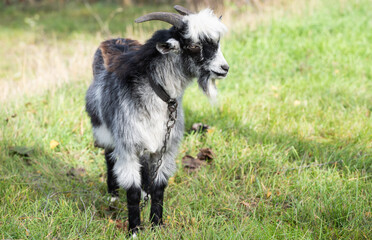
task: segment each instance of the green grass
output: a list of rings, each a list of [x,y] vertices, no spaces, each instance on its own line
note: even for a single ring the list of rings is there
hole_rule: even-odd
[[[212,108],[195,84],[185,93],[184,104],[187,130],[195,121],[211,125],[214,130],[204,136],[186,133],[177,160],[179,169],[166,191],[165,210],[166,227],[152,231],[148,227],[148,207],[143,214],[145,228],[138,239],[293,239],[372,239],[372,183],[371,179],[372,167],[372,37],[371,6],[367,0],[359,0],[344,5],[336,1],[323,1],[312,14],[291,15],[258,26],[255,30],[246,29],[229,35],[223,42],[223,50],[231,68],[228,78],[219,82],[219,105]],[[127,236],[127,232],[119,229],[110,219],[127,219],[124,191],[120,203],[111,211],[106,200],[105,167],[102,151],[94,147],[89,121],[84,109],[84,97],[89,78],[31,97],[25,97],[3,104],[0,110],[0,238],[61,239],[121,239]],[[190,175],[181,168],[181,157],[186,154],[196,155],[202,147],[211,147],[217,156],[213,163]],[[22,157],[8,150],[13,146],[27,146],[34,149],[29,158]],[[87,171],[74,177],[68,176],[70,169],[82,167]],[[56,140],[61,144],[53,150],[49,147],[50,140]]]
[[[25,7],[22,10],[19,5],[15,5],[8,7],[4,7],[0,8],[0,25],[3,29],[2,32],[7,29],[13,32],[17,30],[22,33],[36,28],[46,33],[52,33],[61,38],[77,33],[93,34],[98,31],[102,30],[95,17],[94,14],[100,18],[104,22],[109,19],[109,28],[111,32],[121,34],[125,33],[125,27],[134,23],[134,19],[149,11],[159,11],[160,8],[166,11],[171,11],[171,7],[167,5],[147,5],[146,7],[134,5],[129,7],[121,6],[117,4],[103,3],[96,3],[87,7],[79,1],[72,1],[62,7],[50,6],[48,5],[35,8],[31,7]],[[162,26],[166,26],[164,23]]]

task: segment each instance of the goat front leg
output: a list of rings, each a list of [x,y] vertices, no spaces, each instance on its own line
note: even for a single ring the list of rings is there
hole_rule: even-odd
[[[139,206],[141,195],[141,189],[137,187],[133,186],[127,190],[127,206],[128,210],[129,226],[129,232],[134,235],[138,232],[141,221],[140,218],[140,210]]]
[[[179,140],[176,139],[167,152],[163,156],[162,160],[162,164],[158,170],[156,178],[154,183],[151,187],[151,192],[150,190],[151,198],[151,206],[150,219],[153,225],[159,225],[163,224],[162,218],[163,216],[163,205],[164,195],[165,189],[167,185],[169,177],[173,175],[176,170],[176,165],[174,157],[176,156],[178,145]],[[160,157],[159,154],[154,154],[150,157],[152,157],[152,162],[155,162]]]
[[[163,223],[162,219],[163,211],[163,205],[164,193],[166,186],[166,184],[162,183],[158,184],[154,184],[156,185],[151,187],[151,204],[150,221],[151,221],[153,225],[162,225]]]

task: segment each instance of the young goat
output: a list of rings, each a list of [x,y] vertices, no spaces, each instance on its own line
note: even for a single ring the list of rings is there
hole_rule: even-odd
[[[175,9],[181,14],[159,12],[151,13],[136,19],[137,23],[153,20],[160,20],[174,25],[169,29],[157,31],[143,46],[134,40],[126,39],[113,39],[103,42],[95,54],[93,64],[93,70],[94,80],[87,92],[86,99],[86,109],[91,119],[96,144],[105,149],[105,157],[107,165],[107,179],[108,191],[115,199],[118,195],[118,187],[126,188],[130,232],[135,234],[138,230],[140,223],[140,210],[139,206],[142,189],[151,195],[151,209],[150,218],[153,225],[162,224],[163,199],[164,191],[169,178],[176,170],[175,157],[183,135],[184,127],[184,120],[181,100],[185,89],[191,83],[193,78],[198,78],[199,85],[205,94],[211,98],[216,96],[215,78],[224,78],[227,74],[229,67],[220,49],[220,38],[227,29],[220,19],[213,14],[212,10],[206,9],[198,13],[193,13],[182,7],[175,5]],[[166,152],[161,153],[167,128],[169,101],[178,101],[177,107],[178,116],[166,145]],[[151,167],[162,155],[162,161],[153,182],[151,182]]]

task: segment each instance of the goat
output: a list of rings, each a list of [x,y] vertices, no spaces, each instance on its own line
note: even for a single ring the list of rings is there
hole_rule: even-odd
[[[198,83],[203,92],[213,100],[216,96],[215,79],[226,77],[229,67],[220,49],[219,41],[227,29],[220,18],[216,17],[210,9],[203,10],[198,13],[194,13],[180,6],[174,8],[181,14],[160,12],[151,13],[134,20],[138,23],[153,20],[160,20],[174,25],[169,29],[156,31],[150,39],[143,45],[134,40],[121,38],[108,40],[101,43],[94,56],[93,67],[93,73],[94,79],[86,94],[86,110],[91,120],[95,140],[97,145],[105,149],[105,158],[107,166],[107,179],[108,191],[114,201],[118,196],[118,187],[126,189],[130,233],[135,235],[139,229],[140,223],[140,208],[141,190],[146,191],[151,197],[151,208],[150,219],[153,225],[162,225],[163,199],[169,177],[173,175],[176,170],[175,158],[183,135],[184,127],[184,119],[181,101],[185,90],[194,78],[198,78]],[[178,101],[177,111],[178,117],[174,127],[171,132],[161,164],[151,184],[151,166],[160,157],[168,118],[168,102],[159,92],[159,87],[167,97]]]

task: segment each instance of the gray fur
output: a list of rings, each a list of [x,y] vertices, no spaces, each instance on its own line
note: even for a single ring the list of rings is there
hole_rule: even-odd
[[[198,54],[191,54],[187,48],[191,44],[195,42],[195,34],[200,30],[187,24],[197,21],[198,14],[185,20],[185,25],[183,29],[172,28],[168,30],[159,31],[144,45],[135,50],[125,50],[113,63],[120,63],[118,68],[105,65],[102,50],[98,49],[94,55],[93,70],[94,80],[87,91],[86,100],[86,108],[92,122],[94,135],[97,144],[104,148],[113,150],[113,154],[115,159],[114,172],[121,187],[128,189],[133,186],[141,188],[141,176],[140,169],[143,164],[143,160],[154,162],[158,159],[166,131],[166,122],[168,118],[167,104],[160,99],[150,86],[149,77],[160,84],[170,96],[178,100],[178,117],[175,127],[172,129],[166,152],[156,178],[155,184],[166,184],[169,177],[173,175],[176,170],[175,158],[184,132],[184,119],[182,105],[182,97],[187,86],[191,83],[193,78],[199,78],[199,85],[207,95],[211,95],[214,85],[214,79],[226,77],[227,71],[221,70],[221,66],[228,65],[219,49],[219,40],[222,30],[216,29],[215,35],[210,27],[200,34],[200,45],[209,51],[205,50],[205,57],[203,50]],[[199,16],[206,20],[210,17],[216,26],[220,26],[219,20],[210,12],[205,11]],[[216,75],[222,71],[223,77]],[[162,49],[163,46],[169,46],[169,49]],[[214,39],[207,39],[211,35]],[[207,44],[214,44],[208,48]],[[184,36],[193,36],[188,39]],[[144,66],[138,66],[145,62]],[[145,155],[150,157],[144,159]]]

